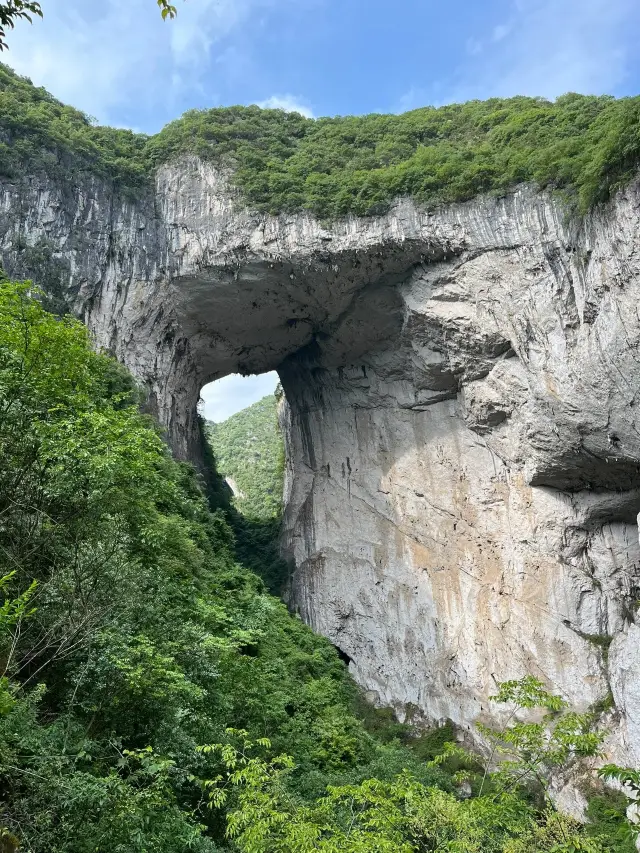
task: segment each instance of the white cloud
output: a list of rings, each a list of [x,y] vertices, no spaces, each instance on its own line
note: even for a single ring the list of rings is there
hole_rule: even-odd
[[[257,103],[257,106],[267,109],[281,109],[290,112],[296,112],[308,118],[313,118],[314,115],[310,107],[303,101],[295,96],[288,94],[282,95],[275,95]]]
[[[60,99],[83,110],[104,123],[123,124],[120,115],[127,110],[135,110],[148,123],[175,117],[186,101],[191,107],[197,99],[202,106],[216,104],[220,92],[210,92],[210,79],[222,82],[250,72],[251,63],[243,53],[251,50],[243,41],[243,29],[258,12],[292,3],[297,0],[193,0],[179,4],[177,19],[162,22],[154,0],[89,0],[48,0],[42,21],[37,19],[32,26],[23,22],[10,34],[10,51],[2,58],[20,73],[31,77],[36,84],[44,86]],[[230,55],[229,51],[235,52],[235,61],[215,62],[218,57]],[[159,129],[158,125],[145,128],[151,131]]]
[[[432,105],[437,102],[436,91],[437,84],[433,84],[428,87],[413,86],[401,95],[393,111],[397,113],[401,113],[427,106]]]
[[[466,50],[469,55],[473,56],[477,55],[481,53],[483,49],[483,44],[479,39],[471,37],[467,39],[466,44]]]
[[[244,377],[237,374],[230,375],[207,385],[201,391],[202,406],[201,411],[204,417],[215,422],[220,422],[269,394],[273,393],[278,382],[278,376],[275,371],[257,376]]]
[[[505,38],[509,33],[512,27],[508,24],[500,24],[495,27],[492,34],[492,38],[494,42],[498,42]]]
[[[170,23],[171,52],[174,61],[180,66],[192,66],[197,65],[207,58],[213,44],[220,41],[230,33],[248,17],[254,7],[268,4],[271,0],[198,0],[198,2],[190,2],[180,6],[177,18]]]
[[[80,0],[50,0],[44,10],[44,19],[30,26],[24,23],[17,26],[9,41],[10,50],[5,58],[17,71],[32,78],[36,84],[45,86],[62,100],[84,110],[103,122],[111,121],[119,106],[146,92],[148,97],[154,90],[171,88],[172,68],[168,61],[170,36],[169,27],[178,22],[163,22],[150,0],[130,0],[126,3],[112,0],[100,4],[84,3]],[[162,69],[160,78],[165,86],[158,86],[158,69]]]
[[[513,0],[509,23],[501,23],[476,34],[465,42],[465,58],[450,76],[430,81],[426,86],[413,85],[399,98],[399,109],[415,108],[426,103],[444,104],[477,98],[506,97],[521,94],[554,98],[569,91],[594,94],[613,93],[625,82],[640,34],[640,4],[635,0]]]

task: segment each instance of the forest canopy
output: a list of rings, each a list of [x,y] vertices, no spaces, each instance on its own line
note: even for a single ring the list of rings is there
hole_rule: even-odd
[[[189,111],[153,136],[98,125],[81,112],[65,105],[6,66],[0,66],[0,176],[15,180],[39,172],[78,180],[87,173],[112,181],[119,190],[137,194],[149,188],[156,168],[190,152],[230,170],[243,200],[257,210],[274,214],[306,210],[328,220],[349,214],[368,215],[383,213],[397,196],[409,196],[427,207],[470,199],[482,193],[503,193],[523,182],[561,191],[583,213],[632,179],[640,162],[640,97],[620,98],[567,94],[554,101],[531,97],[497,98],[439,107],[426,107],[398,115],[377,114],[313,119],[281,110],[238,106]]]
[[[281,594],[288,581],[290,568],[280,555],[279,542],[283,504],[284,466],[284,447],[277,416],[278,399],[275,394],[266,397],[220,423],[205,422],[205,437],[214,455],[216,468],[235,492],[229,512],[229,517],[234,529],[238,559],[258,574],[273,594]]]

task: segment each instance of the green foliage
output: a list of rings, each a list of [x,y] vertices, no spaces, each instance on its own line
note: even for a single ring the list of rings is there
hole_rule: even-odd
[[[400,723],[391,708],[378,708],[367,702],[363,696],[357,696],[355,708],[357,716],[362,720],[366,730],[382,743],[401,743],[409,747],[418,760],[422,762],[431,762],[445,753],[447,746],[456,742],[456,734],[453,724],[449,721],[441,725],[426,729],[414,729],[407,723]],[[468,761],[471,757],[467,752],[464,757]]]
[[[255,739],[269,735],[277,751],[289,750],[297,764],[290,778],[298,797],[311,799],[331,781],[354,783],[410,765],[419,776],[420,764],[400,745],[376,742],[352,711],[357,693],[333,647],[288,614],[283,604],[267,594],[261,581],[235,561],[233,535],[221,510],[211,514],[193,469],[173,461],[150,420],[138,411],[139,394],[129,375],[112,360],[92,351],[85,327],[67,316],[60,319],[44,311],[31,284],[0,283],[0,575],[3,579],[0,637],[0,807],[0,826],[32,853],[95,853],[96,849],[139,851],[213,850],[224,841],[220,818],[204,807],[197,779],[206,775],[211,760],[195,746],[223,738],[226,724],[242,727]],[[445,773],[423,769],[421,778],[447,786]]]
[[[280,595],[286,587],[290,574],[289,566],[280,554],[279,541],[281,526],[281,518],[276,518],[263,520],[245,516],[235,510],[228,515],[236,537],[236,554],[239,561],[261,577],[269,590],[275,595]]]
[[[37,587],[37,581],[33,580],[31,584],[14,599],[6,598],[0,609],[0,636],[6,635],[8,629],[12,628],[16,625],[33,614],[35,610],[29,607],[29,603],[35,592]],[[0,578],[0,594],[10,583],[14,578],[16,573],[15,570]]]
[[[391,743],[395,741],[406,742],[414,737],[414,733],[409,725],[399,722],[392,708],[384,707],[379,708],[372,705],[362,696],[357,696],[355,708],[357,715],[363,722],[367,731],[373,735],[376,739],[384,743]],[[452,735],[448,740],[454,740],[452,729]]]
[[[487,786],[499,792],[521,790],[524,795],[527,787],[542,793],[549,815],[556,814],[548,790],[549,775],[553,770],[571,765],[577,760],[597,757],[606,732],[594,730],[597,713],[578,714],[569,710],[565,701],[559,696],[549,693],[538,679],[528,676],[519,680],[502,683],[497,694],[492,699],[509,707],[509,713],[502,729],[497,731],[481,726],[482,733],[494,744],[490,762],[499,754],[501,758],[498,770],[488,779],[486,773],[479,793]],[[586,838],[574,839],[564,850],[590,850],[595,845],[595,849],[614,853],[633,853],[632,832],[619,798],[611,791],[590,795],[587,815],[588,823],[584,831]],[[526,718],[526,712],[534,712],[540,708],[547,712],[534,721]],[[610,767],[599,772],[606,778],[614,778],[615,770]]]
[[[626,768],[622,768],[616,765],[608,764],[599,769],[599,775],[606,780],[613,780],[623,785],[627,786],[631,794],[640,796],[640,771]]]
[[[34,16],[42,17],[42,13],[40,3],[33,0],[6,0],[6,2],[0,3],[0,50],[4,50],[7,46],[6,42],[7,30],[15,27],[16,21],[23,20],[32,21]]]
[[[227,807],[227,835],[242,853],[298,853],[302,851],[369,853],[433,851],[469,853],[527,853],[531,851],[554,853],[621,853],[635,849],[620,797],[612,793],[591,797],[588,815],[589,822],[585,828],[555,810],[548,795],[543,809],[535,807],[535,800],[520,793],[531,776],[546,794],[546,771],[566,765],[577,757],[594,756],[603,737],[590,731],[590,720],[568,711],[562,698],[549,693],[538,679],[527,677],[502,684],[494,700],[509,705],[508,721],[499,733],[483,730],[509,758],[495,774],[485,771],[486,791],[461,799],[451,792],[418,781],[407,769],[388,780],[368,779],[361,783],[328,786],[323,796],[310,803],[295,798],[287,781],[295,769],[295,762],[287,753],[270,757],[270,741],[252,741],[245,731],[228,730],[226,742],[200,748],[206,753],[220,756],[218,774],[202,783],[212,808]],[[638,773],[608,766],[602,775],[622,781],[638,791]],[[450,743],[428,765],[438,767],[457,757],[468,761],[467,753]],[[539,723],[513,722],[517,714],[542,708],[548,712]],[[376,723],[384,733],[390,723],[382,715]],[[453,780],[468,780],[470,774],[458,771]]]
[[[611,711],[615,708],[615,701],[610,688],[607,693],[599,700],[593,704],[592,709],[593,713],[597,716],[605,714]]]
[[[198,425],[200,444],[202,454],[204,482],[204,488],[210,509],[223,509],[228,513],[231,508],[229,488],[222,478],[218,470],[218,466],[208,439],[207,428],[207,423],[199,414],[197,421]]]
[[[36,88],[28,79],[20,77],[7,66],[0,65],[0,176],[15,180],[27,175],[45,173],[61,180],[72,179],[77,180],[84,175],[93,175],[113,181],[118,188],[141,191],[148,184],[148,171],[145,167],[143,153],[147,137],[127,130],[96,126],[86,115],[58,101],[43,88]]]
[[[281,519],[284,470],[284,448],[277,421],[277,398],[270,395],[220,423],[207,422],[205,429],[205,438],[215,457],[216,470],[224,477],[230,477],[240,494],[233,497],[230,519],[236,535],[236,549],[239,560],[261,576],[271,591],[276,595],[283,589],[288,577],[288,567],[279,554],[278,541]]]
[[[597,756],[605,734],[593,728],[595,720],[593,713],[581,714],[568,710],[566,702],[559,696],[549,693],[538,679],[527,675],[523,679],[501,683],[498,693],[492,697],[493,701],[508,705],[511,709],[505,724],[499,732],[485,726],[478,727],[493,744],[493,753],[502,756],[498,775],[502,778],[501,787],[505,789],[531,782],[540,786],[550,806],[553,805],[547,793],[547,780],[549,772],[576,759]],[[540,720],[520,719],[521,712],[541,708],[547,712]]]
[[[170,3],[169,0],[157,0],[157,4],[160,9],[162,18],[163,20],[175,18],[177,14],[177,10],[176,6]]]
[[[586,816],[588,822],[586,828],[587,834],[598,839],[606,853],[636,853],[633,830],[626,818],[627,799],[620,791],[604,790],[590,796]]]
[[[83,114],[62,104],[4,66],[0,70],[0,174],[13,178],[39,171],[63,178],[89,173],[112,180],[121,190],[143,192],[157,167],[190,152],[234,172],[234,180],[245,201],[257,210],[273,213],[307,210],[329,220],[349,214],[370,215],[385,211],[397,196],[410,196],[427,206],[466,200],[483,193],[504,193],[522,181],[560,190],[582,211],[604,200],[633,177],[640,162],[640,97],[616,98],[565,94],[553,103],[542,98],[519,97],[422,108],[400,115],[373,115],[312,119],[279,110],[264,110],[254,106],[191,110],[152,137],[95,125]],[[160,0],[164,17],[172,17],[174,6]]]
[[[235,414],[221,423],[207,422],[206,434],[213,451],[219,473],[233,480],[240,494],[235,496],[233,503],[243,516],[263,521],[280,518],[282,507],[284,456],[283,442],[279,431],[277,419],[277,403],[275,395],[268,395],[258,402]]]
[[[69,262],[59,256],[54,247],[52,242],[42,238],[30,246],[23,240],[18,241],[13,245],[14,255],[12,259],[12,273],[16,278],[27,277],[31,278],[36,286],[42,291],[41,302],[45,309],[61,316],[68,312],[68,301]]]
[[[446,745],[455,742],[455,732],[453,726],[449,721],[443,725],[425,732],[417,735],[413,734],[409,741],[413,750],[420,759],[426,761],[432,761],[445,753]],[[470,756],[466,756],[467,760]]]
[[[640,100],[567,94],[553,103],[540,98],[491,99],[437,108],[426,107],[401,115],[373,115],[312,120],[276,111],[261,111],[256,107],[190,111],[149,140],[147,151],[153,163],[164,162],[187,150],[234,166],[236,181],[247,199],[255,208],[273,213],[306,209],[329,220],[352,213],[367,215],[383,212],[394,198],[408,195],[429,206],[468,199],[485,192],[502,193],[521,181],[566,190],[583,210],[609,196],[610,192],[628,180],[637,168],[640,140],[638,115]]]
[[[599,774],[602,779],[615,782],[622,786],[625,793],[634,804],[640,799],[640,771],[627,768],[623,768],[613,764],[608,764],[599,769]],[[640,837],[640,825],[636,816],[635,820],[628,825],[629,834],[634,842]],[[614,815],[609,808],[608,815],[610,822]],[[623,836],[624,840],[628,843],[630,838]],[[636,846],[633,843],[632,848]]]
[[[567,818],[547,812],[539,814],[514,795],[505,793],[463,800],[436,787],[427,787],[405,772],[386,782],[372,778],[361,783],[328,787],[324,796],[309,805],[291,796],[287,780],[294,768],[294,761],[286,754],[271,757],[259,754],[270,748],[269,741],[255,742],[248,739],[245,732],[231,731],[227,735],[239,742],[237,746],[229,742],[203,747],[203,751],[220,756],[220,773],[202,783],[213,808],[233,804],[228,813],[226,834],[242,853],[310,853],[317,850],[326,853],[416,853],[420,851],[443,851],[465,853],[523,853],[530,851],[592,851],[602,851],[598,842],[583,835],[579,826]]]

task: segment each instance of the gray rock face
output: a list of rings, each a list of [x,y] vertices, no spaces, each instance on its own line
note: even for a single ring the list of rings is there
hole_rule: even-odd
[[[101,345],[114,353],[148,386],[153,407],[178,454],[192,457],[198,450],[193,418],[201,385],[229,373],[279,370],[288,403],[283,415],[287,448],[286,507],[283,548],[295,564],[291,596],[302,617],[350,656],[352,673],[379,702],[430,720],[448,718],[469,729],[497,713],[488,699],[498,682],[533,673],[582,709],[613,695],[617,711],[608,749],[613,760],[640,765],[640,654],[634,617],[640,592],[640,549],[636,517],[640,508],[640,313],[640,187],[631,185],[606,208],[578,223],[569,219],[556,199],[524,188],[504,198],[479,200],[429,213],[402,199],[385,217],[346,220],[329,227],[306,215],[267,217],[243,209],[223,174],[193,158],[159,171],[155,196],[124,202],[96,181],[77,188],[34,181],[26,188],[6,185],[0,194],[0,244],[7,269],[20,268],[22,247],[44,246],[69,269],[69,296]]]

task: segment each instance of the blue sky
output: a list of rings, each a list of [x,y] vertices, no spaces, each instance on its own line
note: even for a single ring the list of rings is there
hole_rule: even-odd
[[[41,0],[45,18],[31,26],[20,23],[10,37],[10,51],[2,57],[18,71],[102,122],[151,133],[189,108],[251,103],[297,109],[311,116],[374,112],[396,112],[425,105],[502,95],[528,94],[554,97],[567,91],[621,94],[640,93],[640,0],[629,0],[399,0],[174,0],[180,11],[176,20],[162,23],[154,0]],[[217,418],[250,399],[247,380],[230,380],[206,407],[207,415]],[[254,383],[258,397],[272,389],[273,379],[261,378]]]
[[[200,408],[205,417],[216,422],[224,421],[231,415],[243,409],[274,391],[278,382],[278,376],[275,371],[257,376],[245,377],[236,374],[227,376],[204,387],[201,392],[202,403]]]

